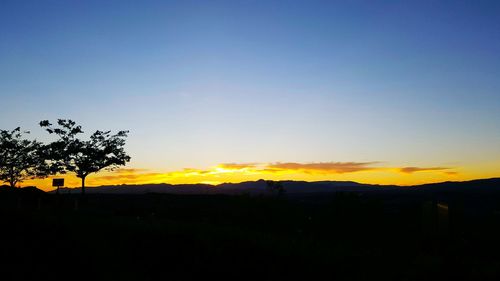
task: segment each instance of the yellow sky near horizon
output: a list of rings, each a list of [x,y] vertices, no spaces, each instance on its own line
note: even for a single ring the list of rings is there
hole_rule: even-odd
[[[354,181],[362,183],[379,184],[411,185],[447,181],[457,181],[496,177],[500,176],[500,172],[495,168],[500,166],[489,163],[485,165],[477,165],[473,168],[432,166],[426,167],[404,166],[391,166],[376,162],[338,162],[296,163],[292,162],[284,163],[229,163],[221,164],[205,169],[186,168],[182,170],[166,172],[135,168],[124,168],[113,171],[106,171],[88,176],[86,182],[87,187],[106,185],[137,184],[155,184],[160,183],[181,184],[205,183],[214,185],[227,182],[235,183],[263,179],[270,180],[331,181]],[[52,178],[29,180],[23,182],[21,186],[36,186],[46,191],[52,190]],[[55,176],[59,178],[64,178],[67,187],[80,187],[82,181],[73,174]]]

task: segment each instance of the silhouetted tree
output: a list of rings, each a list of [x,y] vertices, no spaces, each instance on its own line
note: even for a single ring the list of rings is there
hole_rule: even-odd
[[[29,132],[22,132],[19,127],[11,131],[7,130],[0,130],[0,181],[8,183],[11,187],[15,187],[19,183],[29,178],[33,178],[43,174],[38,171],[43,167],[43,161],[39,153],[43,144],[35,140],[24,139],[23,134],[29,134]]]
[[[85,194],[85,180],[88,175],[92,173],[97,173],[103,169],[112,170],[129,162],[130,158],[124,150],[125,140],[129,131],[120,131],[113,136],[110,131],[96,131],[91,135],[89,140],[83,141],[76,137],[83,132],[81,127],[71,120],[59,119],[57,123],[58,127],[54,127],[48,120],[41,121],[40,126],[46,129],[48,133],[57,135],[59,139],[47,146],[50,155],[51,169],[52,172],[58,171],[62,173],[69,172],[74,172],[78,178],[82,180],[82,195]]]
[[[284,194],[285,193],[285,189],[282,183],[278,181],[278,182],[270,180],[269,179],[266,183],[267,189],[273,194],[277,193],[280,196]]]

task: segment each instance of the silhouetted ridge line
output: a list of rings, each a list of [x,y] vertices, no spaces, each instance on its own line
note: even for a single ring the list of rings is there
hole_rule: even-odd
[[[439,191],[471,189],[480,190],[487,190],[493,188],[500,188],[500,178],[491,178],[460,182],[447,182],[410,186],[382,185],[364,184],[351,181],[320,181],[316,182],[294,181],[280,181],[284,188],[286,194],[328,193],[333,192],[359,192],[411,190],[414,191]],[[247,194],[251,195],[266,194],[270,194],[266,181],[262,180],[237,183],[223,183],[218,185],[200,184],[168,184],[164,183],[160,184],[126,185],[111,185],[88,188],[88,193],[111,194],[135,194],[158,193],[187,194]],[[63,193],[76,193],[78,189],[65,188],[60,190]]]

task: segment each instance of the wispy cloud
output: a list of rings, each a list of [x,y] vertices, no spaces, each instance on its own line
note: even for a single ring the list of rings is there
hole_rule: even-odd
[[[256,168],[260,166],[262,164],[258,163],[222,163],[217,166],[226,169],[239,169],[252,168]]]
[[[157,172],[152,172],[146,169],[126,168],[128,169],[119,169],[115,171],[102,175],[98,175],[95,179],[99,181],[112,182],[120,181],[131,183],[141,182],[145,180],[150,180],[154,178],[160,177],[165,174]]]
[[[409,174],[417,172],[440,171],[444,171],[447,173],[454,173],[449,171],[451,168],[443,167],[404,167],[399,169],[401,173],[407,173]]]
[[[130,168],[129,168],[120,168],[115,170],[114,173],[119,174],[136,173],[146,172],[150,170],[146,169]]]
[[[349,173],[378,169],[373,166],[379,162],[330,162],[308,163],[298,163],[288,162],[286,163],[280,163],[268,164],[267,167],[269,171],[275,170],[279,171],[281,170],[294,171],[306,173],[338,174]]]

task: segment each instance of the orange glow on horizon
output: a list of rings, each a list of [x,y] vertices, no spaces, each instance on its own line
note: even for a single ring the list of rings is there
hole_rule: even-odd
[[[189,184],[202,183],[215,185],[227,182],[236,183],[247,181],[255,181],[260,179],[273,180],[322,181],[332,180],[347,181],[355,181],[360,183],[410,185],[446,181],[454,181],[469,180],[478,178],[495,177],[495,173],[471,173],[458,168],[434,167],[384,167],[376,162],[357,163],[353,162],[328,162],[324,163],[257,163],[239,164],[233,163],[217,165],[208,169],[199,169],[187,168],[182,170],[169,172],[161,172],[144,169],[126,168],[110,172],[104,172],[92,175],[87,178],[86,185],[90,187],[103,185],[142,184],[157,184],[161,183],[176,184]],[[33,185],[46,191],[51,190],[51,177],[47,179],[38,179],[25,181],[22,185],[27,186]],[[56,176],[65,179],[66,187],[80,187],[81,180],[72,174]]]

